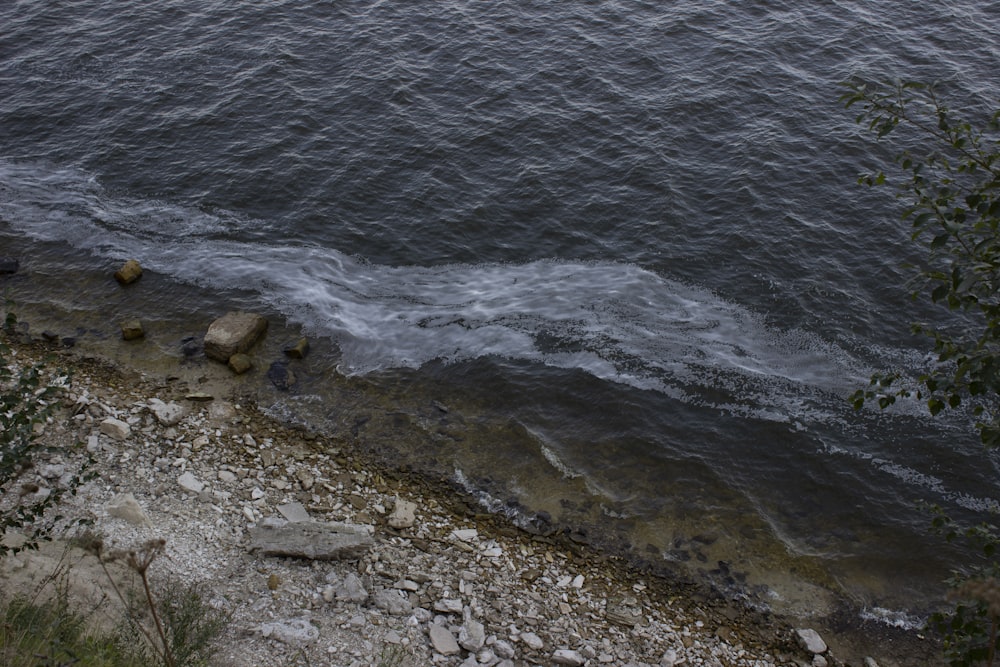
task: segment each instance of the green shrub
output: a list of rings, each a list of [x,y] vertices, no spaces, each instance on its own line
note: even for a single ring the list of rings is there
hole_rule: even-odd
[[[8,307],[0,332],[0,495],[17,500],[0,508],[0,539],[8,530],[27,531],[27,541],[19,546],[9,546],[0,541],[0,556],[26,549],[37,548],[39,540],[48,539],[48,527],[39,521],[48,509],[57,505],[64,493],[73,493],[83,480],[82,473],[73,478],[67,487],[59,487],[40,493],[36,484],[22,483],[26,473],[32,469],[45,450],[38,442],[36,426],[44,424],[54,413],[59,395],[69,378],[61,374],[47,374],[45,365],[41,363],[18,365],[12,361],[13,355],[9,345],[10,337],[15,334],[17,317]]]

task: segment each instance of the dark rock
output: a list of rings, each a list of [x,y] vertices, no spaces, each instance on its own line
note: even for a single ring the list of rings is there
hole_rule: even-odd
[[[41,335],[44,340],[49,343],[54,343],[58,341],[60,337],[58,333],[48,330],[41,332]]]
[[[352,559],[361,557],[372,547],[374,542],[370,533],[364,526],[348,524],[309,522],[292,523],[268,521],[250,530],[250,552],[258,551],[267,556],[293,557],[317,560]]]
[[[201,340],[194,336],[189,336],[181,340],[181,350],[185,357],[190,357],[199,353],[202,349],[203,345]]]
[[[268,370],[267,376],[273,385],[280,390],[287,391],[290,387],[296,383],[297,379],[293,372],[288,367],[287,362],[273,362]]]
[[[4,256],[0,256],[0,274],[12,274],[17,272],[19,268],[19,262],[16,258]]]
[[[132,283],[139,279],[142,275],[142,269],[138,261],[130,258],[114,275],[115,280],[124,286]]]
[[[304,337],[298,340],[294,345],[286,346],[283,350],[284,354],[291,358],[298,359],[304,358],[308,353],[310,348],[308,339]]]
[[[246,352],[254,345],[267,329],[268,323],[265,318],[257,314],[238,312],[231,312],[222,317],[215,320],[209,327],[204,339],[204,349],[207,357],[227,363],[234,354]]]

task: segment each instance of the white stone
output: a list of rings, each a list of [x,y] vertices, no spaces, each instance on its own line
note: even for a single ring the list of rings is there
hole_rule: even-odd
[[[303,646],[313,643],[319,636],[319,629],[306,619],[291,619],[272,623],[263,623],[260,627],[261,635],[266,638],[271,638],[290,645]]]
[[[453,536],[461,541],[468,542],[476,539],[478,532],[476,529],[457,529],[452,532]]]
[[[120,518],[130,523],[137,525],[151,525],[150,520],[135,498],[132,493],[124,493],[116,496],[109,501],[105,507],[109,515],[113,517]]]
[[[515,649],[510,643],[505,640],[497,640],[493,645],[493,649],[497,656],[503,659],[512,659],[515,655]]]
[[[445,656],[458,654],[461,650],[454,637],[449,630],[441,626],[432,624],[429,628],[429,634],[432,645],[437,652]]]
[[[186,413],[186,409],[181,405],[174,402],[166,403],[159,399],[153,398],[148,401],[149,407],[160,424],[168,427],[173,426],[179,423]]]
[[[485,629],[482,623],[469,619],[464,623],[459,632],[458,642],[461,647],[471,652],[475,652],[482,648],[485,644]]]
[[[798,643],[803,649],[813,654],[820,654],[824,653],[829,649],[818,633],[812,629],[796,629],[795,632]]]
[[[583,585],[584,585],[585,579],[583,575],[577,575],[572,582],[572,587],[578,589],[582,589]]]
[[[521,641],[529,648],[533,650],[541,650],[544,646],[543,640],[535,633],[527,632],[529,633],[522,633],[520,636]]]
[[[66,473],[66,468],[65,464],[50,464],[52,463],[44,465],[39,468],[39,475],[44,478],[49,480],[61,477]]]
[[[301,503],[293,502],[277,506],[277,510],[282,516],[290,522],[302,522],[309,521],[310,517],[305,507]]]
[[[388,519],[389,526],[398,529],[411,528],[415,522],[415,512],[418,506],[414,503],[406,500],[396,498],[394,510]]]
[[[222,482],[229,484],[236,482],[237,478],[236,474],[230,471],[226,470],[222,470],[217,473],[218,479]]]
[[[192,493],[199,494],[206,486],[200,481],[189,471],[181,475],[177,480],[179,485],[186,490]]]
[[[663,655],[659,663],[660,667],[675,667],[681,661],[676,650],[674,649],[668,649]]]
[[[120,441],[127,439],[131,433],[131,429],[128,424],[120,420],[109,417],[102,421],[100,427],[101,433]]]

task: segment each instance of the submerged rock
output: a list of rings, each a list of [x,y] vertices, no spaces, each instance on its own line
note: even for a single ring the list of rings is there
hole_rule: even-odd
[[[267,372],[267,377],[276,388],[283,391],[287,391],[290,387],[296,383],[297,379],[295,375],[289,368],[286,362],[279,361],[272,363]]]
[[[19,268],[19,262],[16,258],[4,256],[0,256],[0,274],[12,274],[17,272]]]
[[[123,339],[129,341],[139,339],[144,337],[144,331],[141,322],[137,319],[131,319],[121,323],[120,327],[121,329]]]

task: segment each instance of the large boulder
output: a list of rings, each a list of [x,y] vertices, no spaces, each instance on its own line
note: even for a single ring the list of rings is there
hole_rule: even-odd
[[[234,354],[246,352],[256,343],[266,330],[268,324],[265,318],[256,314],[240,312],[231,312],[215,320],[209,327],[204,339],[204,349],[207,357],[226,363]]]

